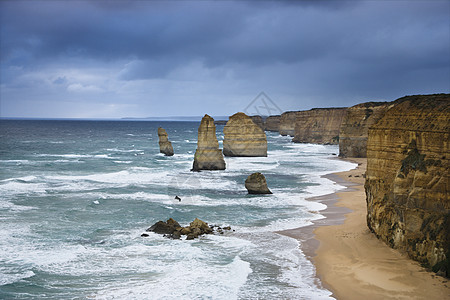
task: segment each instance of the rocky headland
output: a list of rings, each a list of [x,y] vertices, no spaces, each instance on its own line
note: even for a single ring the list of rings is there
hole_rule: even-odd
[[[394,248],[406,251],[411,258],[431,267],[436,271],[449,276],[450,242],[449,160],[450,110],[450,94],[439,94],[423,96],[409,96],[398,99],[379,121],[369,128],[367,146],[367,172],[365,184],[367,207],[367,225],[376,236]]]
[[[302,111],[296,112],[295,117],[294,137],[292,141],[296,143],[305,143],[328,144],[339,144],[339,133],[341,124],[347,111],[347,108],[317,108],[306,111]]]
[[[378,121],[392,104],[392,102],[366,102],[348,108],[347,112],[340,126],[339,139],[339,157],[366,158],[368,132],[370,127]]]
[[[266,131],[279,132],[279,128],[281,117],[280,115],[272,115],[274,116],[269,116],[265,119],[264,126],[264,130]]]
[[[265,127],[265,123],[264,118],[258,115],[253,115],[255,116],[250,116],[251,120],[259,127],[260,127],[263,131]]]
[[[267,156],[267,139],[263,130],[257,125],[246,114],[239,112],[230,117],[223,130],[224,135],[223,148],[223,154],[226,156],[239,156],[254,157]]]
[[[159,127],[158,129],[159,145],[160,149],[160,153],[162,153],[166,155],[167,156],[172,156],[174,155],[174,151],[171,143],[168,139],[168,135],[164,128]]]
[[[205,114],[198,129],[198,135],[197,148],[195,153],[193,166],[192,171],[209,170],[224,170],[226,166],[222,152],[219,148],[218,141],[216,135],[216,129],[213,118],[206,114]]]
[[[289,111],[281,114],[279,123],[278,128],[279,133],[283,136],[294,136],[295,134],[295,125],[296,119],[298,114],[302,112],[299,111]]]

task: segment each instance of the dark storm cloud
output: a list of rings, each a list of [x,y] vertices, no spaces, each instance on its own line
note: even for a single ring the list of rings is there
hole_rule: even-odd
[[[83,99],[113,99],[117,102],[144,106],[148,94],[168,97],[167,101],[179,104],[182,97],[195,99],[206,95],[222,95],[223,99],[217,96],[217,110],[230,98],[246,98],[263,90],[274,93],[285,109],[302,109],[314,106],[328,106],[351,105],[363,101],[377,99],[391,100],[409,93],[449,92],[450,70],[450,2],[445,1],[150,1],[5,1],[1,4],[2,103],[6,97],[20,100],[32,93],[62,98],[70,98],[83,93]],[[166,92],[181,87],[185,92],[182,96]],[[191,105],[192,112],[199,109]]]

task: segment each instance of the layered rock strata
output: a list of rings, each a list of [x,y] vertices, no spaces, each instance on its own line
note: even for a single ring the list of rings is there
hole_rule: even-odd
[[[174,151],[171,143],[168,139],[168,135],[164,128],[159,127],[158,129],[159,145],[160,149],[160,153],[164,153],[167,156],[172,156],[174,155]]]
[[[198,129],[198,134],[197,149],[195,153],[193,166],[192,171],[209,170],[224,170],[226,166],[222,152],[219,148],[218,141],[216,135],[216,129],[213,118],[206,114],[205,114]]]
[[[279,123],[278,128],[279,133],[284,136],[294,136],[295,134],[295,123],[297,116],[300,112],[298,111],[289,111],[281,114]]]
[[[385,113],[392,103],[384,102],[368,102],[353,106],[348,109],[340,127],[339,138],[339,156],[344,157],[349,157],[362,158],[366,157],[368,133],[369,127],[376,123]]]
[[[334,144],[339,144],[339,133],[341,124],[348,108],[317,108],[306,111],[301,111],[296,113],[294,133],[294,137],[292,141],[298,143]]]
[[[255,157],[263,156],[267,156],[267,140],[264,131],[252,121],[252,119],[242,112],[239,112],[230,117],[223,130],[224,135],[223,148],[223,154],[226,156],[245,156],[249,157],[251,156]]]
[[[248,176],[245,182],[245,186],[249,194],[272,194],[272,193],[268,188],[265,176],[262,174],[258,172],[257,172]]]
[[[444,268],[449,265],[450,227],[449,174],[450,102],[450,94],[421,96],[409,96],[398,99],[379,121],[369,129],[367,147],[367,172],[365,185],[367,206],[367,223],[369,228],[382,240],[392,247],[405,250],[411,258],[433,267],[435,271],[450,272]]]
[[[265,121],[264,124],[264,130],[266,131],[279,132],[280,123],[281,117],[280,115],[275,115],[271,116],[268,116]]]
[[[257,115],[253,115],[255,116],[250,116],[251,120],[259,127],[263,130],[264,130],[264,120],[261,116]]]

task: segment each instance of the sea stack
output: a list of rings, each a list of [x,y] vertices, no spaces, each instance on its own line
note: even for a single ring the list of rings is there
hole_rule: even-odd
[[[222,152],[219,148],[218,141],[216,135],[216,129],[213,118],[206,114],[205,114],[198,129],[198,134],[197,149],[195,153],[193,166],[192,171],[209,170],[224,170],[226,166]]]
[[[272,192],[268,189],[266,180],[264,175],[258,172],[257,172],[248,176],[245,182],[245,186],[249,194],[272,194]]]
[[[445,268],[449,266],[450,254],[450,213],[449,186],[450,150],[449,146],[450,134],[450,94],[409,96],[398,99],[379,121],[369,128],[367,146],[367,169],[365,186],[367,206],[367,222],[369,229],[375,233],[377,237],[392,247],[406,251],[410,257],[433,268],[435,271],[449,274],[450,270]]]
[[[226,156],[260,157],[267,157],[267,139],[263,130],[253,122],[251,118],[244,113],[238,112],[230,117],[223,130],[224,134],[223,149],[223,154]]]
[[[168,139],[168,135],[164,128],[159,127],[158,130],[159,143],[160,149],[160,153],[164,153],[167,156],[172,156],[174,155],[174,151],[171,143]]]

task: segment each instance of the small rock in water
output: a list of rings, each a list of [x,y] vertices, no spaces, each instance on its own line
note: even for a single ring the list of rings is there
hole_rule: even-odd
[[[272,194],[272,192],[268,189],[265,177],[264,175],[258,172],[249,175],[245,181],[245,187],[247,190],[249,194]]]

